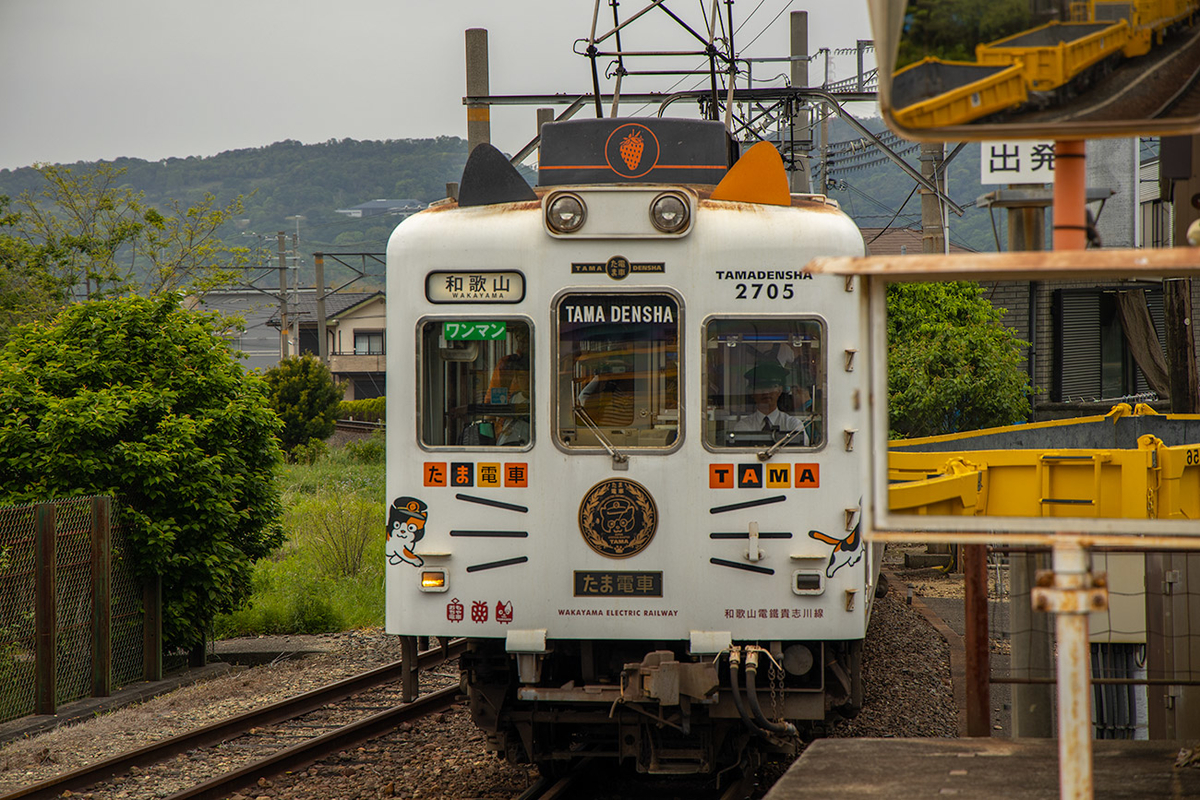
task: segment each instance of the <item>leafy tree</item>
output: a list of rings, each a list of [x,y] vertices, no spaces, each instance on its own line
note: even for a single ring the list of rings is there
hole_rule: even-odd
[[[280,361],[279,365],[267,371],[264,376],[268,387],[269,404],[283,423],[281,438],[284,449],[289,453],[313,439],[323,440],[334,433],[338,406],[344,392],[343,386],[335,382],[327,366],[310,354],[297,357],[289,357]]]
[[[22,238],[9,233],[20,221],[21,215],[9,210],[9,198],[0,194],[0,343],[6,340],[11,329],[21,323],[50,319],[66,301],[62,285],[52,276],[54,255],[48,248],[31,245]]]
[[[128,527],[130,552],[136,575],[143,580],[161,576],[164,596],[163,642],[167,648],[195,646],[215,614],[233,610],[248,596],[252,563],[282,545],[281,503],[273,472],[282,459],[275,436],[280,424],[267,406],[262,380],[243,371],[227,344],[218,337],[215,317],[181,310],[177,294],[152,299],[138,298],[93,301],[70,306],[54,323],[21,326],[0,352],[0,503],[22,504],[60,497],[111,494],[117,498],[117,513]]]
[[[1021,367],[1021,347],[1029,346],[1000,322],[1003,312],[992,307],[975,282],[891,284],[888,290],[888,356],[889,424],[894,436],[923,436],[1011,424],[1027,419],[1029,408],[1029,377]]]
[[[956,61],[975,61],[975,48],[977,44],[992,42],[1026,29],[1032,25],[1028,4],[1023,0],[913,0],[906,8],[905,22],[898,53],[897,68],[918,61],[927,56]]]
[[[120,182],[125,170],[101,161],[82,172],[68,167],[44,164],[34,167],[45,181],[39,192],[25,191],[19,197],[21,214],[14,223],[30,246],[42,247],[55,254],[55,278],[60,284],[89,299],[136,293],[153,295],[176,291],[200,292],[231,280],[234,269],[247,263],[249,253],[245,247],[228,247],[216,236],[220,229],[244,208],[240,195],[221,207],[212,194],[205,194],[196,205],[187,207],[178,200],[166,199],[161,210],[146,204],[143,194]]]

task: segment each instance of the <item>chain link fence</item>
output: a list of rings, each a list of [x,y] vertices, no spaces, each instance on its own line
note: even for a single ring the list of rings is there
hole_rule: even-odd
[[[108,498],[80,498],[28,506],[0,508],[0,723],[35,713],[53,713],[58,706],[92,695],[106,695],[116,687],[143,678],[145,625],[142,587],[134,580],[127,556],[126,528],[110,522]]]
[[[1196,710],[1200,705],[1200,555],[1187,552],[1137,552],[1100,550],[1092,554],[1092,571],[1106,576],[1109,599],[1106,609],[1090,614],[1093,734],[1096,739],[1143,739],[1188,738],[1196,735]],[[991,656],[989,679],[994,687],[1005,686],[1012,692],[1013,735],[1051,737],[1056,729],[1056,646],[1054,616],[1033,610],[1030,591],[1036,581],[1035,572],[1050,568],[1050,552],[1017,548],[994,548],[989,556],[988,634]]]

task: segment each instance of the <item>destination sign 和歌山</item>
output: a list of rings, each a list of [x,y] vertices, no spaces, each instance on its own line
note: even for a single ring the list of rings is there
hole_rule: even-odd
[[[425,288],[427,300],[433,303],[520,303],[525,297],[525,281],[522,273],[514,270],[493,271],[487,270],[463,270],[459,271],[434,271],[427,275]]]

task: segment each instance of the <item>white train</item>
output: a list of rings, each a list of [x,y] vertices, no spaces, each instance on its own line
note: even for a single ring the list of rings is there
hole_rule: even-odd
[[[587,751],[653,773],[710,773],[764,751],[793,752],[798,736],[862,705],[861,655],[879,563],[859,534],[866,428],[865,305],[854,280],[806,274],[803,266],[816,255],[862,255],[863,239],[851,220],[822,195],[789,195],[783,164],[770,144],[756,145],[738,160],[721,123],[678,119],[593,119],[544,125],[537,188],[532,190],[497,150],[482,144],[467,161],[457,202],[444,201],[398,225],[388,245],[388,499],[387,631],[406,636],[468,637],[472,645],[460,663],[473,717],[497,753],[553,767]]]

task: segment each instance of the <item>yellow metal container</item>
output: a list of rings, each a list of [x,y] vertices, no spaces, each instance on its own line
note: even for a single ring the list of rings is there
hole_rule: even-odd
[[[1130,37],[1130,25],[1125,19],[1113,22],[1051,23],[993,42],[976,46],[977,63],[991,65],[1022,64],[1027,91],[1052,91],[1066,84],[1089,67],[1122,50]]]
[[[910,514],[1122,518],[1200,520],[1200,415],[1158,415],[1146,406],[1138,406],[1138,414],[1123,403],[1107,415],[892,442],[889,449],[890,508],[893,513]]]
[[[920,128],[962,124],[1025,103],[1027,95],[1020,65],[982,65],[969,62],[954,62],[928,57],[896,72],[893,81],[893,101],[896,121],[908,127]]]

